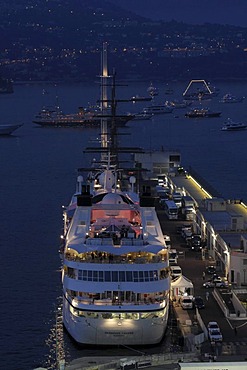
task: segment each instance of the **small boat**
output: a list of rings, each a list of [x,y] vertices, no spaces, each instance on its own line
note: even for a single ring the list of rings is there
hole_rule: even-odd
[[[172,100],[174,101],[166,101],[165,104],[166,106],[176,109],[180,109],[185,108],[191,105],[192,103],[191,101],[181,100],[183,101],[176,100]]]
[[[155,105],[149,106],[143,109],[143,112],[147,114],[159,114],[172,113],[173,109],[172,107],[169,107],[164,104],[162,105]]]
[[[221,112],[216,111],[212,111],[208,108],[194,108],[187,112],[186,111],[185,117],[192,118],[208,118],[219,117],[221,114]]]
[[[237,122],[231,121],[233,120],[229,118],[225,124],[221,129],[223,131],[236,131],[243,130],[247,128],[247,124],[239,122]]]
[[[158,95],[159,93],[158,89],[155,87],[154,87],[152,83],[151,83],[147,90],[150,96],[153,97]]]
[[[224,95],[220,101],[222,103],[238,103],[243,101],[244,99],[244,97],[239,97],[235,96],[230,93],[228,93]]]
[[[139,112],[141,113],[134,114],[134,116],[133,121],[142,120],[148,120],[152,118],[153,116],[153,114],[149,113],[151,114],[144,112]]]
[[[151,101],[152,99],[152,97],[148,97],[136,95],[132,97],[131,96],[130,101],[134,103],[136,102],[147,101]]]
[[[13,84],[11,80],[9,79],[5,79],[0,77],[0,94],[7,94],[12,93],[14,92],[13,88]]]
[[[9,135],[11,134],[16,130],[24,124],[0,124],[0,135]]]

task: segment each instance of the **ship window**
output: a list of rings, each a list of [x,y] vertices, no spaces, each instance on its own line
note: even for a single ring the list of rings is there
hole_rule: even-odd
[[[89,270],[88,273],[88,281],[92,281],[92,271]]]
[[[120,281],[118,279],[118,271],[112,271],[112,281],[116,282]]]
[[[83,317],[85,317],[85,312],[78,310],[78,316]]]
[[[149,271],[150,281],[153,281],[154,280],[154,276],[153,271]]]
[[[147,271],[144,272],[144,277],[145,281],[149,281],[149,272]]]
[[[104,281],[103,278],[103,271],[99,271],[99,280],[100,282]]]
[[[125,271],[119,271],[119,281],[125,281]]]
[[[98,281],[98,271],[93,271],[93,281]]]
[[[132,271],[127,271],[126,274],[126,281],[132,281],[133,280],[132,275]]]
[[[138,273],[139,272],[135,271],[133,273],[133,278],[134,282],[138,282]]]
[[[83,274],[82,277],[83,275],[82,279],[85,281],[87,281],[87,270],[83,270]]]
[[[82,280],[82,270],[78,270],[78,280]]]
[[[106,281],[110,282],[111,280],[111,272],[109,271],[105,271],[105,281]]]
[[[139,281],[143,282],[144,281],[143,276],[143,271],[139,271]]]

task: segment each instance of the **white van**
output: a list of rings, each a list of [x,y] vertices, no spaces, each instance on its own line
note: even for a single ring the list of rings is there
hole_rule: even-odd
[[[168,250],[169,254],[169,265],[171,266],[175,266],[173,265],[177,266],[177,258],[178,258],[176,249],[170,249]]]
[[[181,307],[184,309],[192,309],[193,307],[193,296],[183,296],[180,301]]]
[[[180,266],[176,265],[177,266],[170,266],[171,278],[173,279],[178,277],[182,275],[182,270]]]

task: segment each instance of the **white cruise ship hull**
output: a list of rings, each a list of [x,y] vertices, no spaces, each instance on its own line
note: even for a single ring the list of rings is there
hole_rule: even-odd
[[[64,297],[63,308],[63,322],[66,329],[73,339],[79,344],[110,345],[112,346],[117,345],[150,345],[159,343],[164,336],[166,330],[168,318],[168,306],[162,310],[162,317],[146,318],[145,319],[141,318],[137,320],[105,319],[101,318],[101,313],[105,313],[105,311],[98,312],[98,318],[80,317],[76,316],[71,313],[69,302]],[[87,311],[85,311],[87,317]]]

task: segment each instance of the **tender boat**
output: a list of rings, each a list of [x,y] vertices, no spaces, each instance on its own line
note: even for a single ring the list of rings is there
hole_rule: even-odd
[[[208,108],[194,108],[187,112],[186,112],[185,116],[191,118],[207,118],[220,117],[221,113],[221,112],[216,111],[212,111]]]
[[[162,105],[152,105],[147,107],[143,109],[143,112],[147,114],[153,114],[151,115],[161,114],[172,113],[173,109],[172,107],[167,106],[164,104]]]
[[[247,124],[239,122],[235,122],[233,121],[229,118],[225,124],[221,129],[223,131],[234,131],[245,130],[247,128]]]
[[[235,96],[230,93],[228,93],[224,95],[220,101],[222,103],[238,103],[243,101],[244,99],[244,97],[239,97]]]
[[[24,124],[0,124],[0,135],[9,135],[11,134],[23,125]]]

